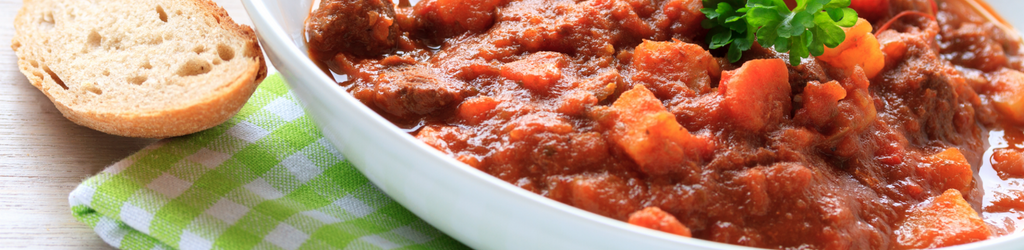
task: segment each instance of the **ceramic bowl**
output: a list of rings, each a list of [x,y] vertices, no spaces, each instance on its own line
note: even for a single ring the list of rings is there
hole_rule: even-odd
[[[475,169],[437,151],[393,125],[344,91],[309,59],[304,38],[304,23],[314,0],[243,0],[243,4],[252,20],[264,50],[327,138],[371,181],[391,197],[433,226],[471,247],[478,249],[750,249],[744,247],[678,236],[625,223],[572,207],[524,190]],[[954,247],[958,249],[981,249],[1024,247],[1024,239],[1018,235]],[[1020,5],[1012,0],[1003,2]]]

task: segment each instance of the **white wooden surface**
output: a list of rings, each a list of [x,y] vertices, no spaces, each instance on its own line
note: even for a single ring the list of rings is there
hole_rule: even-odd
[[[57,249],[111,249],[88,226],[75,220],[70,213],[67,196],[82,180],[100,171],[106,166],[142,148],[154,140],[120,137],[104,134],[75,124],[65,119],[42,93],[29,84],[16,65],[17,58],[10,48],[13,34],[13,20],[21,4],[21,0],[0,0],[0,248]],[[236,22],[252,25],[239,0],[214,0],[227,10]]]

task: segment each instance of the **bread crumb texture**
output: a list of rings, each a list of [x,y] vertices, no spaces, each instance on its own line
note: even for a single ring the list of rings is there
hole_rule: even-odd
[[[20,68],[32,84],[48,96],[65,116],[76,123],[104,132],[123,136],[159,138],[188,134],[212,127],[225,121],[238,111],[266,75],[266,65],[251,27],[235,24],[223,9],[208,0],[117,0],[113,1],[91,0],[26,0],[15,21],[16,34],[11,44],[18,56]]]

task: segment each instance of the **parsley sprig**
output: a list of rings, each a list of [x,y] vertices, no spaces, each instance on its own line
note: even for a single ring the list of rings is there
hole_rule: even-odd
[[[705,29],[709,29],[708,38],[710,48],[715,49],[728,46],[727,58],[732,62],[737,62],[744,51],[749,50],[755,40],[764,48],[773,48],[780,53],[790,53],[790,63],[795,66],[800,64],[801,59],[810,55],[819,56],[824,53],[823,45],[833,49],[845,40],[845,32],[839,27],[852,27],[858,20],[856,11],[848,7],[852,0],[795,0],[797,6],[791,10],[783,0],[703,0],[703,12],[707,18],[702,24]]]

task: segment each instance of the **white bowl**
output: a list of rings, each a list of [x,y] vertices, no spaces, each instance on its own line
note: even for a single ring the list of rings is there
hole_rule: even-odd
[[[304,38],[304,24],[313,0],[242,0],[266,53],[326,136],[356,167],[389,196],[432,225],[468,246],[478,249],[751,249],[745,247],[682,237],[621,222],[557,202],[519,188],[455,160],[435,150],[399,129],[344,91],[308,58]],[[961,249],[1019,248],[1024,245],[1024,238],[1018,235],[949,248]],[[997,7],[1021,4],[1011,1],[992,2]]]

